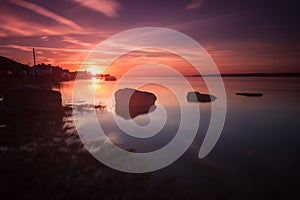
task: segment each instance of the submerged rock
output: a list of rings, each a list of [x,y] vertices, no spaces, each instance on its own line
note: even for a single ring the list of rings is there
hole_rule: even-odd
[[[261,93],[255,93],[241,92],[237,92],[236,95],[246,96],[251,97],[260,97],[264,95]]]
[[[46,89],[35,86],[27,85],[20,85],[6,91],[2,93],[2,99],[0,109],[2,113],[25,113],[29,114],[39,112],[54,112],[62,110],[62,104],[61,93],[57,91],[53,91],[49,89]]]
[[[139,115],[149,113],[151,110],[152,112],[151,107],[155,105],[156,97],[153,93],[145,92],[146,91],[141,91],[129,88],[124,88],[126,89],[119,89],[115,94],[115,103],[116,101],[115,108],[116,114],[126,119],[134,118],[135,117]]]
[[[216,100],[217,97],[213,95],[207,94],[201,94],[201,93],[197,91],[192,91],[194,92],[188,92],[187,97],[187,101],[190,102],[211,102],[215,100]]]

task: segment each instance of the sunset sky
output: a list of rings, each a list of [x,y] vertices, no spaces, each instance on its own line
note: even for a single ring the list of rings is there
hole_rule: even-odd
[[[277,72],[300,72],[300,58],[300,37],[299,19],[300,3],[296,1],[290,1],[232,0],[111,0],[55,0],[51,1],[41,0],[2,0],[0,6],[0,55],[12,58],[23,63],[32,65],[32,47],[36,49],[38,63],[43,63],[62,66],[73,71],[78,69],[90,51],[102,41],[112,35],[129,29],[149,26],[169,28],[182,32],[200,43],[212,57],[222,73]]]

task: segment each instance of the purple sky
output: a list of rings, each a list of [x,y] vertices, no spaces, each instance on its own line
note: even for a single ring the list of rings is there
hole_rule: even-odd
[[[31,51],[34,46],[38,53],[38,62],[49,63],[76,70],[89,52],[100,42],[113,34],[129,29],[148,26],[163,27],[173,29],[186,34],[200,43],[205,48],[215,61],[221,72],[227,73],[254,72],[300,72],[300,30],[299,26],[300,22],[298,14],[300,10],[300,1],[269,1],[245,0],[241,1],[235,0],[147,0],[47,0],[2,0],[0,6],[0,55],[15,59],[23,63],[33,64]]]

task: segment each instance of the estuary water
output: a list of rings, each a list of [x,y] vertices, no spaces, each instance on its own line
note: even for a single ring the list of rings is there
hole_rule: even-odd
[[[175,178],[192,197],[226,197],[230,199],[245,199],[282,197],[283,198],[296,196],[299,184],[300,126],[300,78],[285,78],[229,77],[223,78],[226,94],[226,102],[227,108],[225,122],[220,138],[212,150],[205,158],[199,159],[198,154],[210,121],[212,104],[225,100],[218,98],[218,94],[212,94],[217,97],[216,101],[203,103],[191,103],[177,98],[184,98],[189,91],[183,82],[175,77],[145,78],[131,78],[121,83],[104,81],[95,79],[78,80],[76,90],[80,90],[77,96],[73,96],[74,82],[68,82],[62,83],[59,89],[62,94],[64,104],[69,105],[86,107],[85,111],[74,113],[80,121],[77,125],[88,132],[97,134],[98,128],[90,119],[96,113],[97,120],[109,140],[121,148],[137,152],[150,152],[162,148],[174,138],[180,123],[182,110],[190,107],[200,110],[200,119],[188,119],[192,125],[196,120],[199,124],[197,135],[192,144],[183,155],[169,166],[154,173],[155,176],[166,175]],[[126,88],[136,88],[137,84],[139,90],[154,93],[157,98],[156,104],[161,106],[151,113],[140,115],[132,119],[125,119],[115,114],[114,90]],[[147,126],[154,119],[159,124],[160,120],[165,120],[163,128],[155,135],[146,135],[142,130],[133,137],[127,134],[116,124],[116,120],[123,121],[131,121],[140,127]],[[204,81],[198,77],[187,78],[194,90],[203,93],[210,93]],[[262,97],[237,96],[235,92],[246,92],[263,93]],[[102,105],[101,109],[95,109],[86,105]],[[88,97],[91,90],[96,96],[92,99]],[[215,78],[210,78],[212,87],[219,87],[213,84]],[[165,86],[158,84],[160,79],[164,80]],[[177,88],[172,92],[168,87]]]
[[[64,107],[64,113],[48,113],[37,115],[26,113],[1,117],[0,164],[0,199],[154,199],[299,199],[300,161],[300,130],[300,78],[223,78],[227,98],[222,98],[219,87],[214,78],[209,79],[210,92],[203,80],[198,77],[187,78],[192,88],[187,87],[185,81],[176,77],[138,77],[140,78],[119,79],[115,81],[105,81],[94,78],[76,81],[76,96],[73,96],[74,81],[66,82],[53,86],[53,89],[61,91]],[[132,169],[136,167],[137,163],[109,151],[113,145],[132,153],[146,153],[160,150],[173,141],[182,122],[184,120],[183,135],[196,134],[186,151],[178,158],[165,167],[152,172],[138,174],[122,172],[108,167],[100,162],[87,151],[106,153],[108,160],[119,160],[117,164]],[[115,91],[126,88],[135,88],[139,90],[153,93],[157,99],[150,112],[129,118],[116,113]],[[198,156],[211,121],[212,110],[224,111],[221,103],[226,101],[226,116],[221,134],[211,151],[203,159]],[[189,102],[186,97],[191,90],[217,96],[213,102]],[[167,155],[158,155],[157,158],[170,159],[187,141],[182,138]],[[261,97],[236,96],[236,92],[263,93]],[[85,147],[82,142],[82,138],[89,138],[91,142]],[[126,124],[139,130],[131,129],[126,131]],[[194,111],[199,111],[201,117],[193,115]],[[150,125],[155,128],[148,131]],[[100,126],[104,133],[100,135]],[[196,125],[196,133],[192,128]]]

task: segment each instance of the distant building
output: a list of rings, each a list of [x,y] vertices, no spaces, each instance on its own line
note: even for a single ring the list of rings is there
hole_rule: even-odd
[[[76,78],[82,79],[91,78],[92,76],[93,75],[86,71],[78,71],[76,75]]]
[[[53,66],[49,64],[45,64],[43,63],[35,65],[31,67],[29,65],[25,65],[17,62],[11,59],[0,56],[0,78],[26,77],[28,77],[27,81],[28,80],[32,77],[40,77],[40,79],[39,80],[51,82],[67,81],[73,79],[75,79],[74,78],[76,74],[75,73],[71,73],[66,69],[62,69],[61,67],[57,66]],[[88,77],[91,75],[86,72],[85,73],[84,77]],[[38,79],[33,79],[36,80]]]
[[[46,65],[43,63],[41,64],[39,64],[34,66],[29,69],[29,74],[32,75],[36,76],[51,75],[53,72],[53,66],[49,65],[51,64]]]
[[[61,74],[61,80],[64,81],[68,81],[72,78],[71,77],[70,73],[64,72]]]

